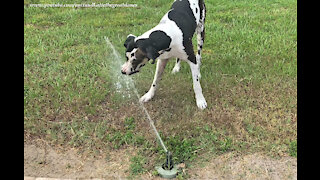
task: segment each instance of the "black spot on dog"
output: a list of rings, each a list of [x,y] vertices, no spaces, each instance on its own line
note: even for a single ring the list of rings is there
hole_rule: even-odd
[[[194,9],[196,10],[196,13],[198,13],[198,8]]]
[[[205,33],[204,29],[201,33],[202,41],[204,41],[205,37]]]
[[[151,59],[155,60],[160,54],[158,52],[162,50],[166,50],[170,51],[171,49],[169,47],[172,40],[166,33],[160,30],[159,30],[152,32],[149,36],[149,38],[141,39],[137,40],[136,43],[137,47],[138,47],[145,53],[146,53],[148,58]]]
[[[200,50],[198,50],[198,54],[200,55]]]
[[[154,87],[157,85],[153,84],[153,88]]]

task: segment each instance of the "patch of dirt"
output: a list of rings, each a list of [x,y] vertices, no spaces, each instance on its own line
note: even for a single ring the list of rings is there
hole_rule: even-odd
[[[49,146],[45,146],[39,147],[39,145],[28,145],[24,144],[24,176],[37,177],[62,178],[73,178],[71,179],[88,178],[121,179],[129,176],[129,172],[126,171],[129,169],[130,161],[130,157],[135,154],[134,149],[127,148],[109,153],[104,157],[100,156],[99,157],[95,157],[91,155],[80,155],[81,153],[74,149],[64,150],[54,149]]]
[[[104,156],[100,156],[86,155],[74,149],[63,150],[61,149],[53,148],[47,145],[29,144],[24,144],[24,175],[32,177],[62,178],[81,179],[97,178],[112,179],[127,179],[130,175],[129,170],[130,162],[130,158],[136,154],[136,151],[130,147],[112,152]],[[277,159],[271,158],[258,153],[242,156],[238,156],[231,153],[228,153],[211,159],[207,162],[200,164],[196,167],[190,167],[184,170],[190,175],[190,179],[217,179],[222,180],[236,179],[256,180],[254,179],[287,180],[293,180],[297,179],[297,159],[292,157],[284,157]],[[160,180],[163,178],[157,177],[148,172],[139,177],[139,179],[147,179]]]
[[[211,160],[202,167],[199,167],[192,169],[188,172],[191,176],[191,179],[198,179],[227,180],[231,179],[236,180],[240,179],[251,180],[257,180],[255,179],[264,180],[293,180],[297,179],[297,159],[292,157],[283,157],[279,159],[274,159],[258,153],[242,156],[235,156],[231,153],[227,153]]]

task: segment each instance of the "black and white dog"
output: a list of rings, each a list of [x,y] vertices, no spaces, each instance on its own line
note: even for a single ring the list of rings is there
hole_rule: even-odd
[[[157,58],[157,66],[153,82],[149,91],[145,95],[140,98],[140,102],[148,102],[155,94],[156,89],[168,60],[173,57],[177,57],[175,66],[172,71],[173,74],[180,70],[180,60],[186,61],[189,65],[192,71],[193,85],[197,105],[200,109],[204,109],[208,106],[203,95],[200,83],[200,76],[201,54],[204,41],[205,27],[204,28],[206,8],[205,7],[204,0],[175,0],[170,9],[163,17],[158,25],[141,35],[137,37],[132,34],[128,35],[124,45],[126,48],[126,54],[127,62],[122,65],[121,73],[129,75],[139,72],[140,68],[144,66],[152,58],[152,65]],[[197,34],[197,43],[198,47],[196,57],[193,49],[192,38],[195,31]]]

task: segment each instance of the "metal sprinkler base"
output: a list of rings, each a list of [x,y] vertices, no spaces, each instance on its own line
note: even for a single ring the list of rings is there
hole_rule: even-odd
[[[174,178],[175,178],[178,172],[178,166],[174,165],[173,163],[172,156],[171,152],[167,151],[167,155],[166,162],[161,166],[156,166],[156,169],[158,173],[161,177],[169,179]]]
[[[178,172],[178,167],[177,165],[173,165],[175,166],[170,170],[166,170],[162,168],[164,167],[160,166],[157,166],[155,167],[157,171],[162,178],[171,179],[171,178],[175,178]]]

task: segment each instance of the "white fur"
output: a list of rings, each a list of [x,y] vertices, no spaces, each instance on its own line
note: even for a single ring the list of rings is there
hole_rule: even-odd
[[[177,61],[172,71],[172,74],[174,74],[180,71],[181,65],[181,61]]]
[[[200,83],[200,71],[199,64],[193,64],[192,62],[188,61],[188,63],[191,69],[193,82],[193,88],[195,93],[196,101],[198,108],[203,109],[205,109],[207,107],[207,103],[202,93],[202,89]]]

